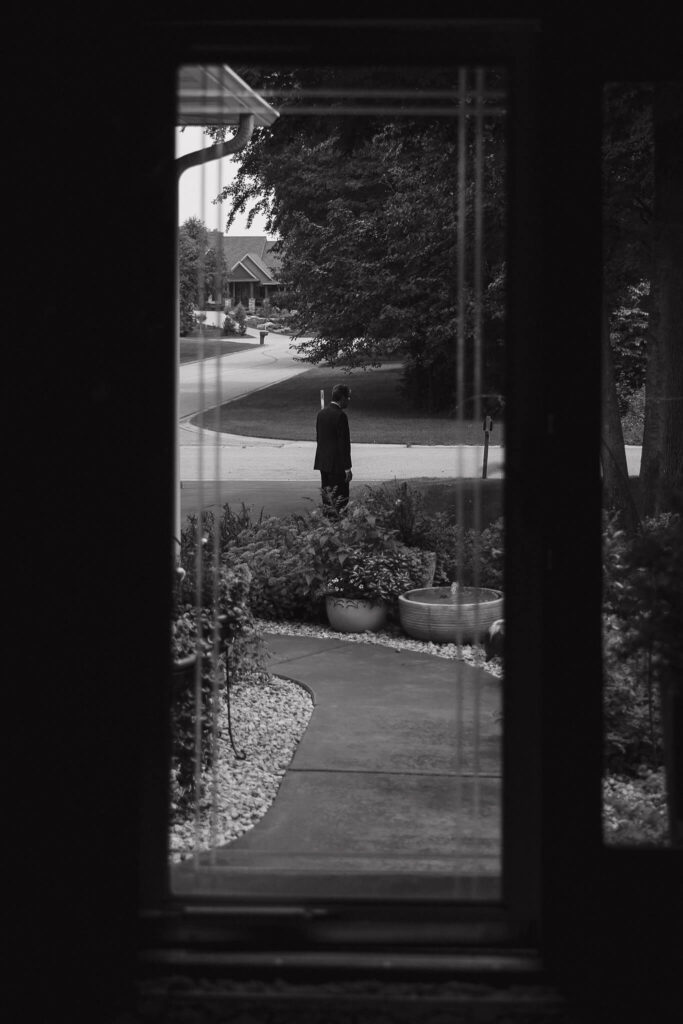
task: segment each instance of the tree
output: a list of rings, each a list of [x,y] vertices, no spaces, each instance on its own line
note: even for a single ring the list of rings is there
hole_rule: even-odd
[[[296,297],[299,331],[313,337],[300,345],[300,352],[309,362],[354,367],[379,364],[388,357],[403,359],[405,394],[416,408],[453,411],[456,393],[456,335],[459,314],[465,317],[467,337],[463,389],[470,396],[475,384],[472,300],[470,292],[465,292],[462,311],[458,307],[457,271],[458,165],[457,127],[453,119],[289,116],[266,133],[256,131],[244,154],[235,180],[220,196],[231,204],[228,222],[252,202],[250,213],[266,212],[269,229],[280,233],[281,281]],[[504,290],[503,234],[504,220],[503,144],[500,126],[487,119],[484,138],[485,303],[483,321],[485,390],[502,390],[502,302]],[[289,87],[295,82],[309,87],[321,80],[327,87],[397,85],[397,73],[358,69],[325,71],[304,69],[251,83],[258,86]],[[428,84],[453,87],[452,79],[436,77]],[[473,189],[468,181],[466,200],[471,214]],[[471,255],[472,231],[468,230],[468,260]]]
[[[216,306],[222,306],[227,292],[229,268],[220,240],[209,247],[204,254],[203,269],[203,304],[209,301],[213,302]]]
[[[603,473],[603,499],[607,508],[621,510],[628,531],[634,532],[639,521],[629,483],[621,416],[628,397],[644,381],[649,285],[652,255],[650,233],[653,189],[651,87],[646,84],[612,83],[605,88],[602,166],[603,176],[603,242],[604,246],[602,327],[602,419],[601,458]]]
[[[610,351],[604,348],[603,397],[603,448],[618,455],[603,462],[606,502],[630,515],[630,493],[617,466],[622,462],[617,450],[624,444],[614,409],[634,389],[645,383],[645,420],[640,478],[641,513],[647,514],[674,510],[677,492],[683,490],[683,341],[681,334],[683,319],[683,94],[681,84],[615,84],[606,89],[605,145],[603,149],[605,270],[605,301],[610,322]]]
[[[196,324],[194,312],[200,305],[200,281],[203,277],[202,264],[208,245],[206,228],[201,220],[193,217],[185,221],[179,230],[178,241],[178,276],[180,331],[181,335],[188,333]]]
[[[652,514],[674,510],[677,496],[683,499],[683,86],[677,82],[656,85],[654,92],[655,201],[654,205],[652,303],[647,359],[645,421],[640,478],[643,512]]]
[[[180,228],[178,242],[180,326],[181,334],[185,334],[195,326],[195,309],[204,307],[209,300],[220,306],[227,291],[228,266],[220,241],[210,244],[209,234],[202,220],[193,217],[188,219]]]

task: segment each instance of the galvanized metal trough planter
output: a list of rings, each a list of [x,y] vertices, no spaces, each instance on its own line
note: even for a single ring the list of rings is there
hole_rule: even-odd
[[[482,640],[493,622],[503,617],[503,592],[487,588],[461,587],[454,592],[451,587],[428,587],[409,591],[399,597],[399,615],[402,628],[410,636],[416,639],[445,643],[469,643]]]

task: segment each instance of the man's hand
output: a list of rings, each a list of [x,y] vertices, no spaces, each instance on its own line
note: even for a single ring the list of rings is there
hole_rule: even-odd
[[[347,483],[351,482],[353,474],[352,473],[351,469],[347,469],[345,472],[345,476],[346,480]]]

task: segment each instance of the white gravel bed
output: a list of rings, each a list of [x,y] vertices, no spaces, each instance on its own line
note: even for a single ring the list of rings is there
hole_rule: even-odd
[[[227,708],[219,716],[219,750],[212,769],[205,774],[205,796],[200,805],[198,824],[194,818],[172,825],[170,837],[171,861],[178,862],[198,852],[225,845],[253,827],[271,805],[313,711],[313,701],[307,690],[293,682],[273,677],[266,683],[250,682],[233,684],[230,693],[232,732],[238,752],[247,754],[245,759],[239,759],[234,752],[229,738]]]
[[[214,768],[205,775],[205,796],[200,805],[198,817],[173,824],[170,836],[171,861],[177,863],[197,853],[229,843],[250,829],[261,819],[273,802],[281,782],[309,722],[313,709],[313,702],[309,693],[296,683],[273,676],[268,683],[245,682],[233,684],[230,691],[232,731],[237,750],[246,754],[245,760],[236,756],[229,739],[227,710],[223,711],[218,722],[219,748]],[[476,645],[439,644],[411,639],[397,629],[388,629],[373,633],[353,634],[341,633],[319,625],[299,624],[259,619],[255,624],[262,633],[324,637],[358,643],[382,644],[397,650],[413,650],[452,660],[460,660],[481,668],[497,678],[503,678],[502,664],[498,657],[486,663],[484,649]]]
[[[328,638],[360,643],[380,644],[398,650],[411,650],[452,660],[459,660],[480,668],[498,678],[503,678],[503,666],[500,658],[493,658],[490,662],[486,662],[484,648],[478,645],[460,645],[453,643],[437,643],[409,638],[398,627],[385,629],[377,632],[351,633],[338,632],[316,624],[298,624],[273,620],[256,619],[256,624],[259,631],[282,635],[299,635]]]

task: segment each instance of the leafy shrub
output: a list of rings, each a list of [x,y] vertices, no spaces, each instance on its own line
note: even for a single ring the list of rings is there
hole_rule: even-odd
[[[326,580],[325,592],[353,599],[363,599],[377,602],[381,600],[395,605],[400,594],[422,585],[425,571],[425,560],[421,550],[402,547],[386,552],[359,549],[351,553],[334,575]]]
[[[248,677],[257,682],[268,677],[265,649],[255,624],[250,602],[251,573],[245,564],[216,562],[214,547],[216,540],[213,514],[204,513],[199,534],[197,516],[188,516],[188,524],[181,533],[178,575],[171,628],[171,652],[174,662],[194,654],[199,661],[201,681],[201,761],[203,769],[210,768],[213,757],[213,721],[223,708],[226,692],[226,676],[231,679]],[[185,813],[193,801],[202,795],[195,792],[195,739],[196,725],[195,670],[184,676],[174,672],[171,708],[173,801],[176,813]]]
[[[430,558],[437,552],[436,584],[459,579],[465,585],[475,585],[474,562],[477,551],[480,564],[478,584],[499,589],[502,584],[502,518],[483,531],[459,531],[444,513],[425,518],[421,510],[421,493],[397,484],[375,489],[366,501],[351,500],[343,513],[331,518],[314,509],[308,513],[277,517],[256,517],[244,503],[238,512],[225,505],[218,525],[212,512],[203,512],[199,532],[197,516],[190,516],[181,536],[181,561],[188,566],[188,577],[183,583],[183,593],[196,600],[197,543],[201,543],[203,556],[210,568],[202,574],[202,603],[208,604],[217,599],[222,609],[231,605],[226,581],[219,581],[219,596],[214,596],[212,568],[216,543],[219,547],[218,557],[221,565],[232,570],[244,565],[250,572],[249,603],[253,615],[265,618],[306,621],[324,621],[324,597],[333,578],[345,580],[354,565],[372,564],[374,577],[384,581],[381,585],[394,602],[399,592],[431,584]],[[463,557],[458,576],[458,537],[463,536]],[[422,540],[420,546],[406,544],[405,537]],[[365,573],[369,587],[371,574]]]
[[[234,542],[243,530],[261,523],[263,519],[263,507],[255,520],[252,515],[252,507],[242,502],[239,511],[234,511],[228,503],[224,504],[219,527],[219,540],[221,557],[223,557],[229,546]]]
[[[295,291],[282,289],[273,297],[280,311],[289,311],[297,307],[300,302],[300,297]]]
[[[436,552],[438,558],[434,584],[443,585],[458,581],[467,586],[479,586],[502,590],[504,542],[502,517],[482,530],[460,527],[448,513],[438,512],[428,516],[424,510],[424,501],[422,492],[406,483],[395,482],[374,487],[367,486],[365,504],[376,516],[380,523],[404,544]]]
[[[435,585],[445,585],[456,581],[465,586],[480,586],[499,590],[503,590],[504,533],[504,522],[502,516],[483,530],[462,527],[454,522],[444,513],[437,513],[432,519],[430,528],[425,538],[429,547],[437,553]]]
[[[350,502],[345,513],[334,519],[326,518],[316,508],[307,514],[262,518],[255,522],[249,519],[246,525],[226,506],[221,527],[221,557],[229,567],[243,562],[251,571],[250,604],[254,614],[265,618],[307,621],[325,621],[323,600],[330,579],[344,571],[344,567],[354,565],[372,556],[378,573],[382,573],[386,584],[391,573],[395,577],[392,595],[400,587],[407,589],[422,584],[426,572],[424,552],[406,550],[392,533],[385,530],[375,515],[359,502]],[[205,526],[211,537],[212,524],[208,517]]]
[[[318,619],[321,611],[312,604],[308,581],[314,569],[308,543],[309,517],[292,515],[285,517],[268,517],[242,530],[226,548],[223,556],[228,566],[243,562],[251,571],[250,603],[253,613],[260,617],[274,619],[298,619],[309,621]]]
[[[642,281],[635,285],[627,286],[620,305],[610,315],[610,340],[613,354],[615,382],[618,398],[619,410],[622,415],[626,412],[630,396],[644,385],[649,313],[647,308],[650,291],[650,282]]]
[[[353,564],[362,552],[365,558],[375,553],[385,555],[396,550],[400,545],[394,531],[388,530],[377,516],[359,501],[350,501],[344,512],[336,517],[322,516],[315,510],[310,515],[311,523],[306,551],[311,567],[307,579],[309,590],[313,597],[320,598],[326,593],[329,579],[344,573],[346,563]]]
[[[662,761],[660,710],[657,690],[648,682],[648,666],[646,657],[625,654],[622,622],[614,614],[603,617],[603,661],[604,671],[603,706],[604,752],[606,771],[633,777],[644,763],[657,767]]]
[[[603,781],[603,835],[606,842],[612,845],[665,845],[668,841],[668,821],[664,772],[643,767],[632,777],[609,775]]]
[[[368,510],[376,516],[386,530],[395,535],[400,542],[408,546],[424,547],[429,531],[429,521],[424,512],[424,501],[422,492],[406,483],[395,480],[391,483],[385,483],[375,487],[367,485],[363,503]]]
[[[226,312],[223,322],[222,329],[222,334],[225,336],[233,335],[237,333],[238,327],[236,319],[230,312]]]
[[[195,312],[195,306],[192,300],[181,294],[179,306],[180,306],[179,312],[180,316],[179,332],[181,336],[185,336],[189,333],[196,327]]]
[[[247,313],[240,302],[235,308],[233,314],[236,325],[237,332],[239,336],[243,336],[246,334],[247,324]]]
[[[679,513],[645,519],[638,535],[630,537],[620,526],[618,517],[605,516],[603,532],[603,633],[605,753],[608,769],[634,777],[645,762],[658,767],[662,762],[662,730],[660,706],[660,684],[668,685],[669,673],[680,680],[683,668],[683,631],[680,624],[683,620],[683,519]]]
[[[193,654],[198,659],[201,678],[200,695],[201,717],[201,764],[203,769],[209,769],[213,761],[213,717],[218,713],[225,686],[219,663],[214,669],[211,653],[210,624],[206,613],[200,613],[199,620],[192,610],[186,610],[176,616],[172,624],[171,651],[174,663]],[[195,785],[196,702],[195,691],[195,667],[191,666],[185,673],[173,672],[170,713],[171,721],[171,768],[173,781],[172,798],[174,815],[183,815],[198,796]]]

